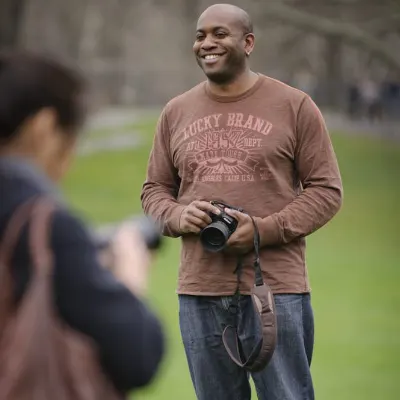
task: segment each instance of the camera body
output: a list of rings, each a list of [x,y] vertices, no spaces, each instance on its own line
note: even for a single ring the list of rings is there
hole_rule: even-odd
[[[213,221],[201,231],[200,236],[200,240],[203,246],[207,251],[212,252],[218,252],[222,250],[225,246],[229,238],[235,231],[238,225],[238,221],[224,211],[224,208],[232,208],[225,205],[221,208],[220,203],[216,202],[211,202],[212,204],[220,209],[220,214],[208,213]]]

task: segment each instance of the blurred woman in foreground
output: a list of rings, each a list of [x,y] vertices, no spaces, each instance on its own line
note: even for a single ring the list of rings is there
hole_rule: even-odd
[[[55,185],[68,170],[85,114],[85,84],[75,72],[55,61],[31,54],[0,55],[0,239],[13,212],[22,204],[35,195],[50,197],[59,204],[51,222],[51,245],[54,258],[53,286],[58,314],[69,326],[93,339],[99,350],[102,368],[119,392],[126,393],[132,389],[148,384],[156,373],[164,350],[164,340],[161,327],[157,319],[140,299],[145,294],[150,260],[146,247],[140,236],[130,227],[122,227],[112,242],[113,264],[113,274],[99,264],[97,250],[82,222],[64,206]],[[22,300],[31,275],[27,236],[23,234],[13,254],[11,263],[15,289],[15,304]]]

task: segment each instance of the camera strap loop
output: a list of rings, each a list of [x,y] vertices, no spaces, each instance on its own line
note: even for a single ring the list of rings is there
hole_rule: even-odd
[[[251,372],[258,372],[265,368],[271,359],[276,347],[277,335],[277,324],[275,308],[275,304],[272,291],[268,284],[264,282],[261,269],[259,252],[260,248],[260,237],[257,225],[253,217],[248,214],[242,209],[230,206],[221,202],[211,202],[215,205],[219,205],[225,208],[230,208],[244,213],[250,217],[252,221],[254,229],[254,251],[255,255],[254,262],[254,275],[255,282],[251,292],[253,308],[259,320],[261,328],[261,338],[254,347],[246,361],[243,361],[244,357],[243,351],[237,331],[237,326],[229,325],[225,327],[222,337],[225,348],[232,360],[239,366]],[[239,290],[240,278],[243,267],[242,257],[239,257],[235,271],[237,278],[238,285],[234,297],[234,301],[239,307],[239,300],[240,292]],[[236,320],[235,325],[238,325]]]
[[[255,257],[254,261],[255,279],[255,286],[261,286],[264,284],[261,267],[260,262],[259,250],[260,246],[260,236],[258,227],[256,223],[255,222],[254,218],[249,215],[252,221],[254,229],[254,247]]]

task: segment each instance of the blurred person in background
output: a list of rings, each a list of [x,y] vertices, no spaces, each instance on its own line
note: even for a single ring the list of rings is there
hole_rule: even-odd
[[[133,227],[124,224],[118,231],[109,246],[113,256],[112,272],[99,263],[97,248],[83,222],[67,208],[56,186],[69,169],[86,112],[86,86],[82,78],[74,71],[54,60],[30,53],[0,54],[0,237],[2,237],[10,217],[19,205],[36,196],[46,196],[55,201],[58,206],[52,218],[51,243],[54,260],[54,287],[57,311],[62,320],[75,330],[89,336],[97,346],[103,369],[119,393],[126,393],[133,389],[149,384],[157,371],[164,352],[164,338],[162,328],[157,318],[143,301],[146,291],[151,258],[143,240]],[[15,282],[15,303],[19,303],[25,294],[31,274],[27,235],[22,235],[11,260],[12,271]]]
[[[381,90],[379,83],[372,79],[368,77],[361,81],[360,90],[362,100],[364,108],[364,115],[367,120],[372,123],[377,120],[381,120],[382,118]]]
[[[255,218],[261,237],[261,262],[265,280],[273,290],[276,308],[278,334],[277,345],[271,361],[263,371],[252,374],[259,400],[313,400],[314,392],[310,368],[314,341],[314,324],[305,254],[305,237],[326,224],[339,210],[342,200],[342,184],[337,161],[323,117],[310,96],[281,82],[251,71],[250,58],[255,42],[251,20],[246,12],[232,5],[220,4],[209,7],[199,18],[193,50],[197,61],[208,79],[166,104],[159,119],[141,197],[144,211],[162,222],[165,236],[183,238],[178,283],[180,329],[192,380],[198,400],[248,400],[252,396],[247,372],[233,362],[224,348],[222,337],[224,327],[232,324],[232,307],[237,287],[236,269],[239,257],[243,260],[239,287],[240,297],[236,314],[241,345],[247,354],[251,344],[261,335],[250,295],[254,281],[254,228],[249,215],[226,209],[239,223],[223,251],[212,253],[205,251],[198,234],[211,222],[210,213],[219,213],[209,201],[218,200],[243,209]]]

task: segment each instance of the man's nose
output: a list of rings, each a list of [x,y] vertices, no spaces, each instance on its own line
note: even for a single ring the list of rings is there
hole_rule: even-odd
[[[210,50],[216,47],[216,45],[214,41],[208,35],[203,41],[201,45],[201,48],[204,50]]]

